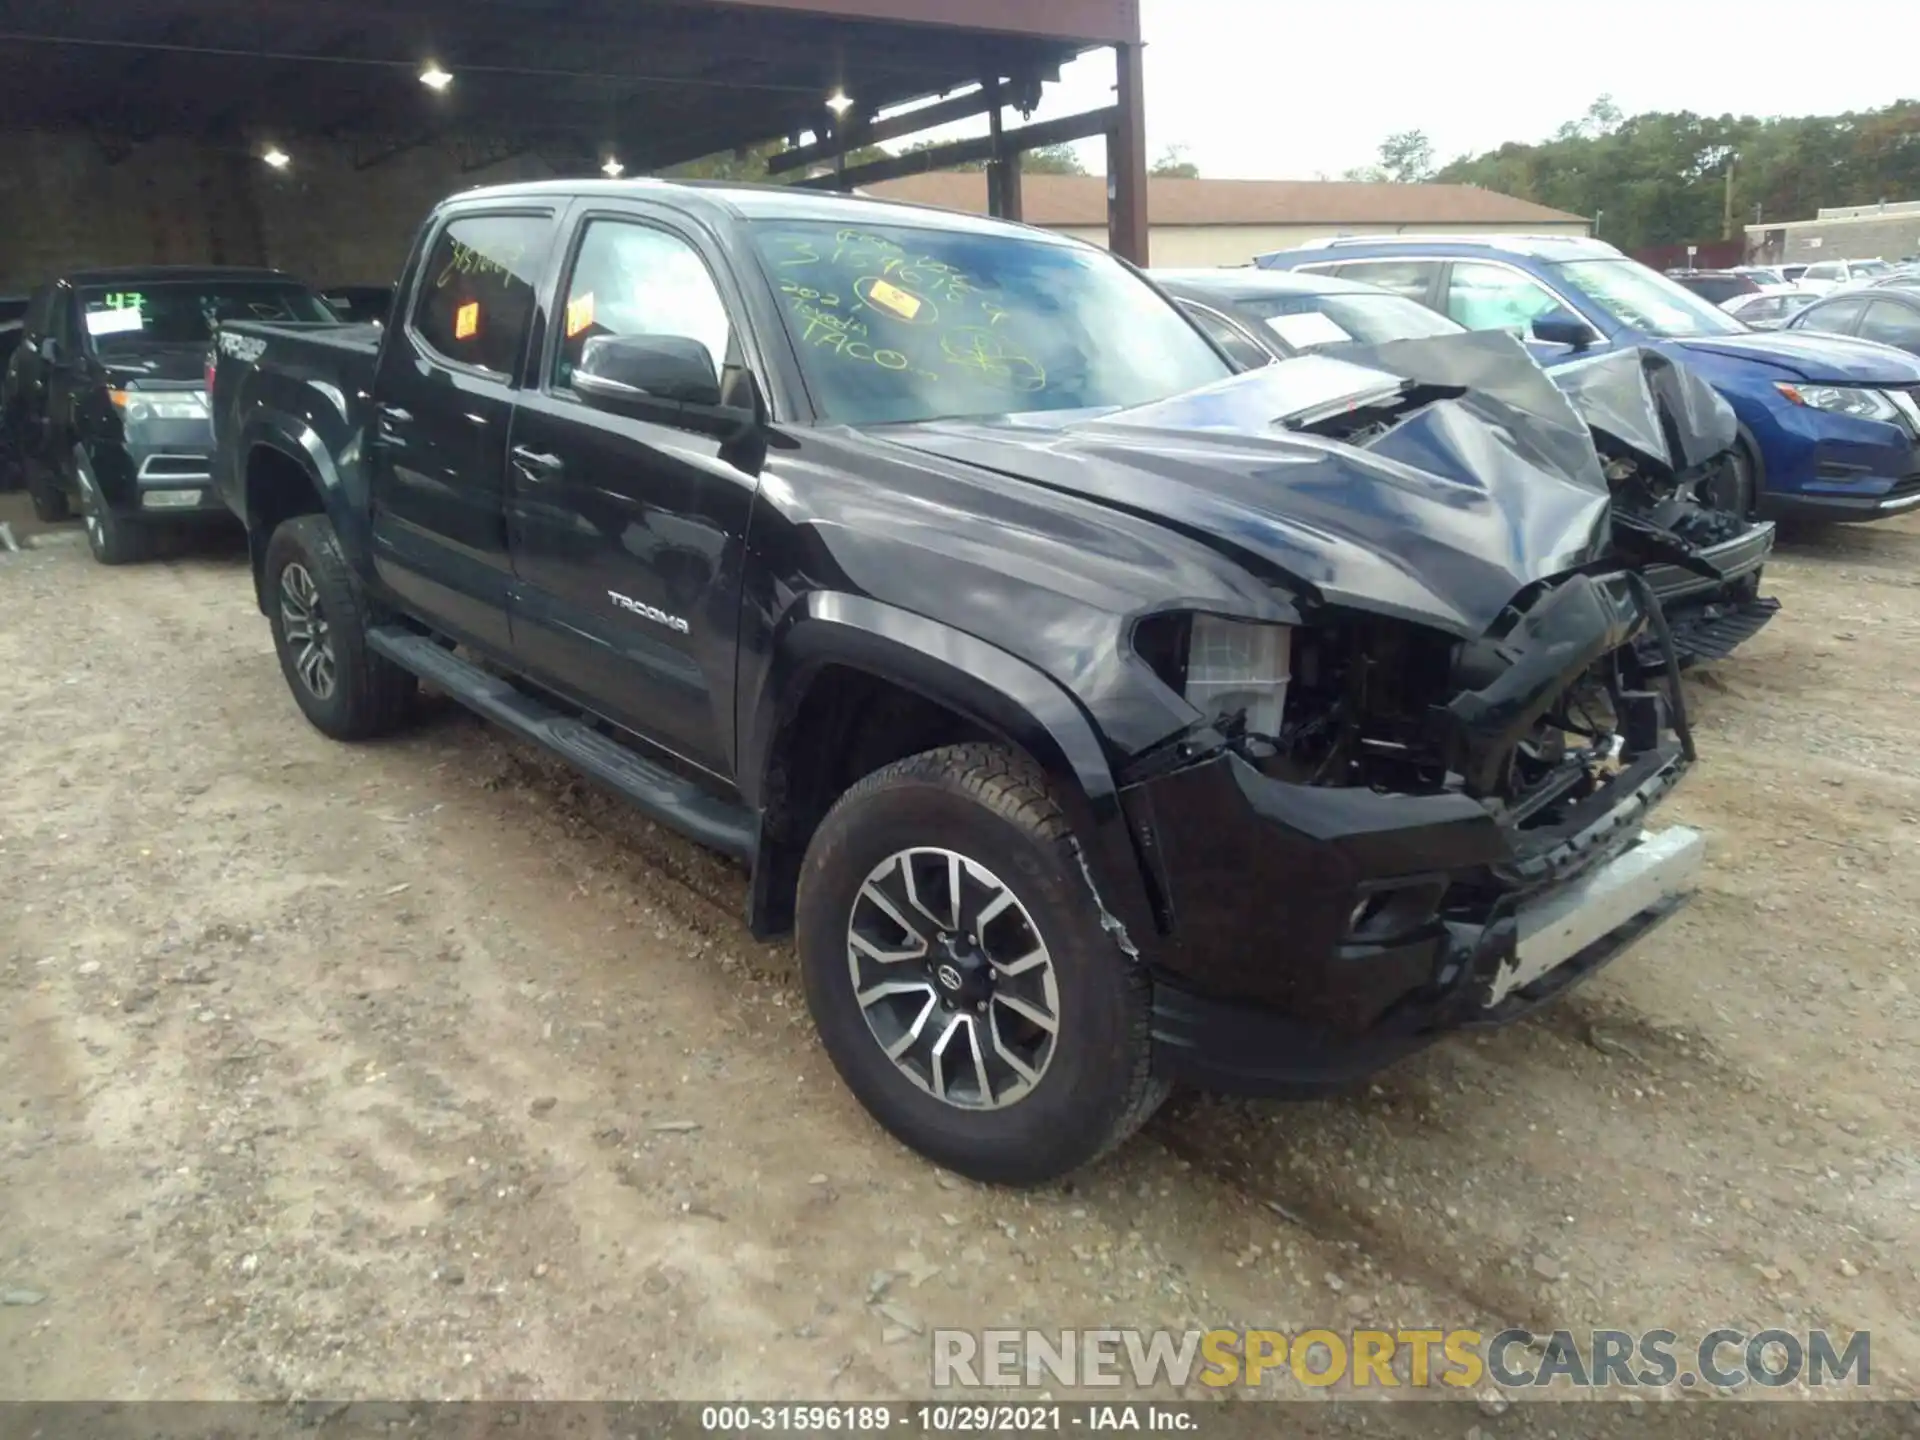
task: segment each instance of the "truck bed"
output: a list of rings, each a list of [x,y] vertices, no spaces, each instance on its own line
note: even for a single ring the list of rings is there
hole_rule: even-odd
[[[301,433],[311,429],[313,442],[337,455],[362,425],[359,397],[370,391],[378,364],[382,327],[368,323],[239,321],[222,324],[216,339],[210,400],[216,444],[215,480],[230,508],[244,516],[243,453],[258,437],[243,434],[249,419],[277,416],[282,443],[305,446]],[[326,403],[315,406],[316,392]]]
[[[223,323],[220,331],[270,341],[277,361],[284,355],[294,355],[305,349],[316,349],[372,357],[377,355],[382,331],[381,327],[373,323],[236,321]]]

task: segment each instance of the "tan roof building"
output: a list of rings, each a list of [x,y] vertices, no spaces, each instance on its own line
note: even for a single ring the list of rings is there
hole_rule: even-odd
[[[1155,178],[1149,181],[1151,263],[1161,266],[1210,266],[1244,264],[1258,254],[1336,236],[1378,232],[1588,234],[1589,222],[1580,216],[1467,185]],[[1106,183],[1101,177],[1028,174],[1022,180],[1025,221],[1104,244],[1107,221]],[[876,183],[867,194],[976,213],[987,213],[986,175],[978,172],[940,172]]]

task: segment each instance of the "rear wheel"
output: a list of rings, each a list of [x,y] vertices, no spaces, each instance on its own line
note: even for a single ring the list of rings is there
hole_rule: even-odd
[[[150,534],[140,522],[116,513],[103,495],[83,447],[76,447],[73,453],[74,473],[88,546],[95,560],[104,565],[123,565],[144,559],[150,548]]]
[[[826,1049],[849,1088],[884,1127],[926,1157],[979,1181],[1021,1185],[1050,1181],[1098,1158],[1133,1134],[1165,1097],[1167,1087],[1150,1076],[1149,983],[1138,962],[1123,954],[1102,926],[1065,814],[1032,764],[1000,746],[965,745],[936,750],[891,764],[853,786],[823,821],[808,850],[799,886],[797,932],[808,1003]]]
[[[281,524],[269,541],[265,558],[265,582],[270,624],[284,676],[301,710],[315,727],[335,739],[361,740],[393,731],[410,719],[419,694],[415,676],[371,650],[365,639],[373,614],[359,583],[344,559],[331,524],[322,516],[306,514]]]

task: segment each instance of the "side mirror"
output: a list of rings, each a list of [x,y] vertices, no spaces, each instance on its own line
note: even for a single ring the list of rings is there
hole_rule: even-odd
[[[674,335],[595,336],[587,341],[572,378],[572,386],[593,408],[634,416],[712,436],[732,445],[760,432],[764,413],[758,390],[750,373],[743,378],[752,402],[746,406],[726,404],[708,349],[696,340]]]
[[[643,400],[704,407],[719,407],[722,398],[719,380],[707,348],[696,340],[675,336],[641,335],[607,336],[589,338],[573,377],[573,385],[589,402],[611,409]]]
[[[47,365],[57,367],[63,364],[63,354],[57,338],[52,337],[45,337],[39,347],[39,357]]]
[[[1535,318],[1531,327],[1534,338],[1543,342],[1566,345],[1577,351],[1587,348],[1599,339],[1597,332],[1581,318],[1563,310],[1555,310]]]

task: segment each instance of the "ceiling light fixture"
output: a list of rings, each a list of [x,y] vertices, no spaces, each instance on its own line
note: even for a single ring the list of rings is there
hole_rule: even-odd
[[[609,157],[601,168],[603,173],[610,179],[617,179],[624,174],[625,167],[617,158]]]
[[[437,63],[429,62],[419,75],[419,79],[422,84],[435,91],[443,91],[453,82],[454,76],[442,68]]]
[[[843,115],[854,106],[854,101],[842,89],[837,89],[826,101],[826,106],[837,115]]]
[[[290,163],[290,156],[276,146],[270,146],[262,156],[263,162],[273,169],[280,170],[285,169]]]

